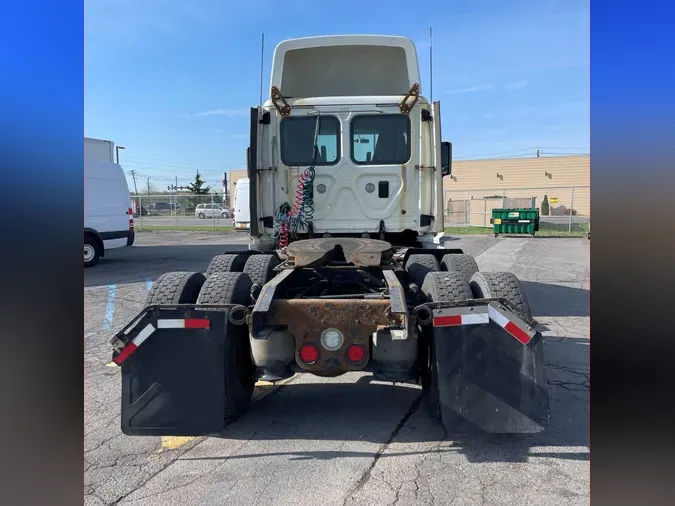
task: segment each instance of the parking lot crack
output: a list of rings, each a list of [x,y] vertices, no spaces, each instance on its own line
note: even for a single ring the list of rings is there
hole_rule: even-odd
[[[363,474],[355,486],[347,494],[343,502],[343,506],[345,506],[350,498],[367,484],[371,477],[372,471],[375,466],[383,454],[410,418],[417,410],[422,400],[422,395],[419,395],[413,402],[408,410],[404,415],[385,442],[381,445],[369,467]]]

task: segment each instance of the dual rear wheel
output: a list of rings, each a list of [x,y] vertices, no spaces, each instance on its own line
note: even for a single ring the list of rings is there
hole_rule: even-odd
[[[467,428],[462,416],[463,404],[471,401],[462,398],[464,388],[470,388],[469,376],[476,371],[471,371],[471,346],[477,346],[476,342],[466,342],[464,333],[456,328],[425,326],[420,330],[418,356],[419,370],[424,399],[430,416],[450,431],[464,432]],[[440,262],[433,254],[410,255],[405,268],[412,282],[419,287],[424,299],[429,302],[457,302],[481,298],[505,298],[515,305],[522,318],[531,319],[530,307],[521,283],[514,274],[506,272],[479,272],[475,259],[469,255],[459,254],[446,254]],[[451,392],[452,399],[446,400],[445,405],[451,405],[454,409],[443,409],[443,389],[439,387],[439,376],[445,381],[445,395]],[[480,374],[489,374],[488,370]],[[485,353],[491,354],[486,348]]]
[[[153,284],[147,298],[146,305],[165,304],[235,304],[247,306],[251,304],[251,290],[255,283],[265,284],[273,275],[273,269],[278,263],[277,257],[272,255],[218,255],[212,261],[205,275],[198,272],[171,272],[163,274]],[[225,366],[225,419],[229,422],[241,416],[247,409],[251,400],[255,384],[255,367],[252,361],[248,334],[246,326],[228,323],[224,358]]]

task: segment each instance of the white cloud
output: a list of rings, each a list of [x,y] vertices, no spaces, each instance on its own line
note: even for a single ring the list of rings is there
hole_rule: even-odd
[[[230,110],[221,108],[214,109],[194,114],[199,117],[206,116],[216,116],[237,117],[246,116],[249,112],[245,109],[234,109]]]
[[[513,91],[524,88],[524,87],[528,86],[529,82],[530,81],[524,80],[518,80],[520,81],[515,81],[507,84],[503,87],[508,91]]]
[[[494,85],[476,85],[478,86],[448,90],[447,93],[454,94],[467,93],[471,93],[481,91],[488,91],[494,89]]]

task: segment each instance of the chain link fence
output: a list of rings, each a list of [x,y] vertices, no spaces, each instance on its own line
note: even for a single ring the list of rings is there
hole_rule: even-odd
[[[232,228],[232,207],[224,205],[221,195],[167,194],[159,194],[157,195],[132,195],[131,198],[136,230],[189,229],[217,229]]]
[[[522,188],[467,190],[444,190],[445,226],[452,234],[492,234],[492,226],[490,222],[493,208],[535,208],[540,210],[540,229],[537,235],[584,235],[590,230],[590,186],[575,186],[573,187]],[[188,230],[220,230],[233,228],[232,208],[223,204],[221,195],[178,194],[140,195],[131,197],[136,229],[141,230],[183,229]],[[548,213],[541,212],[545,196],[548,203]]]
[[[539,235],[583,235],[588,233],[590,224],[590,186],[576,186],[572,187],[522,188],[509,188],[474,190],[444,190],[445,226],[455,233],[491,233],[492,227],[490,221],[493,209],[526,208],[537,208],[540,212],[540,228]],[[548,213],[545,206],[544,200],[548,201]]]

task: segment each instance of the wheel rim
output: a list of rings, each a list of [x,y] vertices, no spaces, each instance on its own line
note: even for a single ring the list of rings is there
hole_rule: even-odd
[[[84,262],[88,262],[94,259],[96,253],[94,248],[93,245],[88,244],[84,244]]]

